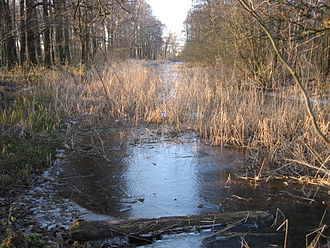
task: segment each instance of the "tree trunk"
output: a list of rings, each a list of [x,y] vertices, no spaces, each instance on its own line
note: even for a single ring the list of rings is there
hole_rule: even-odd
[[[324,55],[325,59],[322,58],[324,56],[321,56],[321,63],[322,71],[322,75],[324,80],[328,77],[330,70],[330,42],[329,31],[327,31],[324,35],[323,48],[324,48],[323,50],[327,52],[321,54]],[[324,65],[322,65],[323,61],[324,59]]]
[[[63,13],[64,17],[63,18],[64,21],[63,26],[64,46],[65,62],[67,63],[71,63],[70,45],[70,41],[69,24],[70,21],[67,14],[65,13]],[[66,11],[68,7],[66,1],[64,1],[62,2],[64,11]]]
[[[26,37],[27,39],[26,32],[26,19],[25,4],[25,0],[20,0],[20,41],[21,45],[20,50],[20,64],[23,65],[26,61]]]
[[[63,30],[63,16],[62,0],[54,0],[55,15],[55,22],[56,28],[55,27],[56,38],[56,49],[58,56],[58,57],[60,64],[65,64],[65,53],[63,45],[64,41]]]
[[[70,37],[68,21],[67,19],[64,26],[65,30],[64,28],[64,45],[65,55],[65,59],[66,63],[71,63],[71,59],[70,46]]]
[[[51,42],[50,35],[50,29],[49,10],[49,4],[48,0],[43,0],[43,14],[45,26],[44,37],[44,64],[47,66],[51,66],[51,51],[50,46]]]
[[[37,64],[37,58],[35,42],[36,37],[34,31],[36,27],[37,18],[34,14],[35,2],[34,0],[30,0],[26,2],[26,23],[27,43],[27,47],[29,58],[29,62],[33,64]]]
[[[41,43],[40,30],[40,26],[39,21],[37,8],[35,7],[34,7],[32,12],[35,19],[35,25],[34,29],[35,35],[35,42],[34,40],[36,51],[37,60],[41,65],[43,61],[42,58],[42,50]]]

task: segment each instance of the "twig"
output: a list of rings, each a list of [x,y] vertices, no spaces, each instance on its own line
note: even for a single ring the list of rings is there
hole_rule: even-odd
[[[330,170],[315,166],[303,161],[296,160],[290,159],[285,159],[288,161],[300,164],[315,170],[324,172],[326,175],[330,175]],[[325,165],[321,165],[324,167],[325,167]]]
[[[227,227],[220,230],[211,234],[212,235],[210,235],[205,238],[210,238],[217,235],[224,233],[226,233],[226,232],[234,227],[235,227],[241,223],[245,222],[246,220],[246,218],[245,218],[243,219],[242,219],[234,223],[227,226]],[[214,242],[216,242],[212,240],[206,243],[204,244],[209,244]],[[204,237],[203,239],[205,239]]]
[[[106,88],[105,83],[98,68],[96,66],[95,69],[98,75],[100,80],[101,80],[105,94],[108,101],[111,107],[111,108],[116,105],[115,103],[110,97]]]
[[[317,229],[306,235],[306,248],[315,248],[318,243],[321,236],[326,227],[326,225],[323,225],[323,226]],[[314,234],[317,233],[316,237],[308,244],[308,238],[312,235]]]
[[[275,227],[277,223],[279,215],[281,215],[283,218],[284,220],[286,218],[282,211],[278,208],[277,208],[274,222],[273,223],[271,226],[271,227]]]
[[[243,237],[241,237],[241,248],[249,248],[250,247],[245,238]]]
[[[130,14],[132,13],[127,9],[127,8],[123,6],[121,2],[118,0],[116,0],[116,1],[120,7],[121,8]]]
[[[244,198],[237,195],[232,195],[233,198],[235,198],[239,200],[249,201],[252,199],[250,198]]]
[[[312,202],[316,201],[314,199],[300,196],[296,195],[293,194],[287,191],[282,191],[282,193],[284,193],[288,194],[288,195],[299,199],[308,201]]]
[[[277,231],[283,227],[285,224],[285,233],[284,246],[282,247],[286,248],[287,246],[288,230],[288,219],[287,219],[275,230]]]

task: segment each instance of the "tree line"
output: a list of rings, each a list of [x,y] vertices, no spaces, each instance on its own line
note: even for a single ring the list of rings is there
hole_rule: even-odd
[[[61,64],[81,63],[86,64],[92,61],[99,55],[111,53],[113,56],[128,57],[142,59],[156,59],[162,52],[162,37],[164,25],[152,15],[151,9],[145,0],[19,0],[0,0],[0,67],[6,67],[10,68],[16,65],[40,65],[49,66]]]
[[[262,86],[271,86],[275,84],[286,84],[291,77],[280,62],[260,24],[235,0],[194,0],[194,6],[189,13],[185,23],[186,43],[183,53],[184,58],[210,65],[222,64],[235,69]],[[330,70],[330,5],[328,0],[275,0],[263,1],[255,0],[249,2],[259,16],[261,21],[265,24],[273,35],[281,53],[292,65],[303,79],[320,82],[326,85]]]

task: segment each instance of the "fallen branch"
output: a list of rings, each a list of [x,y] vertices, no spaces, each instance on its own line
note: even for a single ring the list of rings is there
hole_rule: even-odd
[[[89,221],[81,220],[74,223],[71,227],[70,236],[73,241],[86,241],[103,239],[118,236],[137,236],[150,233],[157,234],[169,233],[175,230],[182,229],[182,233],[191,227],[201,227],[205,226],[209,228],[221,224],[226,224],[241,220],[254,220],[261,219],[268,220],[272,218],[271,214],[265,211],[244,211],[240,212],[207,214],[194,216],[180,216],[145,219],[126,219],[102,221]]]

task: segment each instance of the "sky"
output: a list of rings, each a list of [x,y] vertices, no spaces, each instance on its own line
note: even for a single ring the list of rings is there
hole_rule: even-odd
[[[192,0],[147,0],[147,2],[152,8],[153,13],[161,22],[167,26],[165,33],[171,32],[176,34],[182,38],[183,36],[181,33],[184,28],[183,23],[186,18],[188,10],[190,9],[192,4]]]

